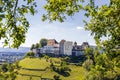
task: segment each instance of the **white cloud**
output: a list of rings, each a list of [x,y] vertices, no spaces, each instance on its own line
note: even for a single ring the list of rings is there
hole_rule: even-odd
[[[75,28],[79,30],[84,30],[84,28],[79,26]]]

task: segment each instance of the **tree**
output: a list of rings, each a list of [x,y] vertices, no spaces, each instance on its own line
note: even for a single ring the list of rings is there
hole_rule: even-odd
[[[120,2],[119,0],[118,0],[110,0],[110,2],[109,6],[105,5],[101,6],[103,7],[98,7],[94,6],[90,9],[88,9],[92,11],[88,11],[89,15],[90,17],[91,15],[91,19],[89,23],[86,23],[86,29],[92,32],[91,34],[94,35],[94,39],[95,39],[98,46],[98,47],[102,47],[104,50],[103,54],[100,55],[102,56],[98,58],[99,63],[98,61],[95,65],[95,66],[97,65],[102,66],[105,70],[106,71],[102,72],[103,76],[101,80],[104,79],[111,80],[109,79],[114,79],[118,80],[116,79],[120,76],[120,72],[119,74],[115,69],[117,66],[117,68],[120,67],[120,66],[117,65],[120,65],[120,61],[118,61],[118,59],[120,56],[120,54],[117,52],[120,50],[119,45],[120,47],[120,21],[119,23],[120,17],[119,19],[120,15],[119,13],[120,9],[119,11],[120,5],[119,6]],[[102,40],[102,38],[103,36],[107,38],[106,40]],[[100,68],[99,66],[98,68]],[[102,62],[103,61],[105,62]],[[110,73],[112,74],[109,74]]]
[[[36,42],[35,49],[38,49],[39,48],[39,44],[37,43]]]
[[[84,52],[87,58],[88,59],[92,58],[93,53],[93,49],[91,47],[87,47]]]
[[[11,80],[15,80],[16,79],[16,75],[13,71],[11,74],[10,72],[10,76]]]
[[[60,80],[60,76],[59,75],[55,75],[53,76],[54,80]]]
[[[35,53],[33,52],[29,52],[25,54],[25,57],[35,57]]]
[[[10,46],[8,47],[18,48],[21,44],[25,42],[25,40],[26,32],[27,32],[29,27],[29,23],[26,18],[26,16],[25,18],[26,14],[31,13],[29,14],[34,15],[35,11],[36,4],[34,0],[21,0],[23,1],[19,0],[0,0],[0,39],[3,39],[4,41],[4,46]],[[25,4],[20,4],[22,2]]]
[[[1,69],[3,72],[7,72],[8,70],[8,64],[4,63],[3,65],[2,63]]]
[[[35,49],[35,44],[32,44],[31,48],[29,49],[31,50]]]
[[[47,39],[43,38],[39,41],[40,48],[41,47],[43,47],[47,45]]]
[[[86,71],[90,71],[90,70],[93,65],[93,61],[91,59],[87,59],[86,62],[85,60],[82,66],[85,68]]]
[[[78,12],[82,9],[83,9],[82,5],[80,3],[85,1],[83,0],[47,0],[47,3],[44,7],[47,12],[47,14],[44,14],[42,20],[44,21],[48,19],[49,20],[51,21],[49,22],[56,21],[56,20],[62,22],[66,19],[66,15],[71,16],[75,15],[73,14],[77,12]]]
[[[96,58],[100,55],[99,49],[97,47],[95,48],[93,54],[94,52],[94,61],[96,64],[97,60]]]

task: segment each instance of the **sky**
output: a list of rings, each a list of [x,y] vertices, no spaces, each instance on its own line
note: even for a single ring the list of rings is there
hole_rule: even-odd
[[[84,25],[83,20],[84,20],[88,21],[89,19],[84,16],[84,12],[83,11],[79,11],[81,12],[75,14],[75,15],[71,17],[67,17],[67,18],[63,23],[57,22],[50,23],[47,21],[43,22],[41,19],[43,13],[44,15],[45,11],[42,7],[45,3],[44,0],[38,1],[40,0],[36,0],[38,5],[37,10],[36,8],[37,12],[34,16],[28,15],[27,14],[27,18],[30,24],[30,27],[27,34],[26,35],[26,39],[25,43],[20,46],[26,47],[30,47],[31,45],[36,43],[40,41],[41,38],[54,39],[55,39],[59,42],[60,40],[64,39],[68,41],[72,41],[75,42],[75,40],[78,44],[82,44],[82,42],[87,42],[91,45],[95,45],[95,42],[93,36],[90,36],[90,31],[85,31],[84,29]],[[108,3],[109,0],[105,0],[103,1],[105,2],[101,2],[104,0],[98,0],[97,0],[96,4],[100,5],[104,3],[105,4]],[[1,45],[1,41],[0,43]]]

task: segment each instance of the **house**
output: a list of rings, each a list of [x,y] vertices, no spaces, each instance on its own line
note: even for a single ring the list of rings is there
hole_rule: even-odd
[[[60,43],[60,55],[72,55],[72,51],[73,45],[72,47],[73,43],[74,42],[70,41],[61,40]]]

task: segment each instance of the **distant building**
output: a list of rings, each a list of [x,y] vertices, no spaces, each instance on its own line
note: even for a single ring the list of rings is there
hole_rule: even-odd
[[[43,49],[44,53],[50,53],[54,54],[59,55],[59,46],[58,42],[54,39],[48,39],[47,44],[47,46],[44,46]]]
[[[81,45],[77,45],[77,42],[74,42],[73,48],[72,51],[72,56],[77,56],[84,55],[84,51]]]
[[[60,55],[72,55],[72,51],[73,45],[72,47],[73,43],[74,42],[62,40],[60,42]]]
[[[60,55],[63,55],[64,53],[64,43],[67,41],[65,40],[61,40],[59,45],[60,45],[59,49],[60,47]]]
[[[83,42],[82,44],[82,48],[85,49],[88,47],[89,47],[89,43],[87,42]]]
[[[59,46],[58,42],[54,39],[48,39],[47,44],[47,45],[39,49],[33,49],[33,51],[35,54],[35,56],[38,56],[40,54],[49,54],[49,53],[58,55],[59,53]]]
[[[59,55],[59,47],[57,46],[44,46],[44,47],[40,49],[40,53],[45,54],[43,53],[48,54],[50,53],[51,54]]]

